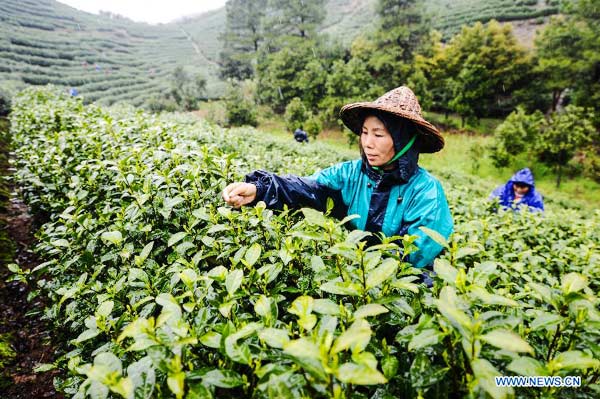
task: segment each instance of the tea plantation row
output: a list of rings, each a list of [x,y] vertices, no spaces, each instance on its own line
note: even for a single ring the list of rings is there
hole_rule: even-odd
[[[418,272],[399,257],[398,244],[407,254],[414,249],[410,236],[384,238],[381,245],[364,248],[364,232],[346,230],[341,222],[310,209],[273,212],[261,204],[236,211],[224,206],[219,193],[226,184],[257,168],[306,175],[344,159],[337,153],[275,140],[253,129],[226,130],[180,117],[157,117],[132,110],[110,111],[46,90],[27,90],[15,99],[11,125],[15,149],[15,178],[34,213],[47,220],[38,233],[37,253],[46,261],[29,273],[13,265],[15,276],[36,285],[38,295],[48,296],[50,305],[45,315],[53,321],[65,347],[59,348],[63,356],[53,365],[66,371],[56,385],[73,397],[178,398],[258,398],[537,397],[592,398],[600,396],[600,318],[598,292],[600,288],[600,212],[586,216],[571,210],[550,210],[543,214],[493,212],[474,179],[439,170],[457,226],[444,254],[435,262],[435,284],[429,289],[418,283]],[[507,388],[495,386],[495,375],[546,376],[581,376],[581,387]]]

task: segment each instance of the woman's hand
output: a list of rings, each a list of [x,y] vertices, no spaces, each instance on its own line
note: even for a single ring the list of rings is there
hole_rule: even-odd
[[[246,205],[252,202],[256,197],[256,185],[249,183],[236,182],[229,185],[223,190],[222,197],[226,203],[236,208]]]

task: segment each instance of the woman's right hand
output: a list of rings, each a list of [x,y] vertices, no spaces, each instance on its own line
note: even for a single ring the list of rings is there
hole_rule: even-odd
[[[246,205],[252,202],[256,197],[256,185],[249,183],[238,182],[227,185],[222,193],[222,197],[226,203],[236,208]]]

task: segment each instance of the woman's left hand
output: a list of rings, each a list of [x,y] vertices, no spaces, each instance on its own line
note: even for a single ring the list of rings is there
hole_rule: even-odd
[[[237,182],[229,185],[223,190],[222,196],[225,201],[228,204],[236,208],[246,205],[252,202],[256,198],[256,194],[257,190],[255,185],[250,183]]]

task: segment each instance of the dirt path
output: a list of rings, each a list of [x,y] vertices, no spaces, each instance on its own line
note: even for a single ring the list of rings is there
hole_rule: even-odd
[[[2,257],[0,268],[0,348],[6,349],[0,353],[0,398],[23,399],[48,398],[64,398],[53,388],[53,378],[57,375],[56,371],[35,374],[33,370],[39,363],[51,363],[55,357],[54,346],[51,342],[51,326],[41,318],[45,304],[39,299],[27,300],[30,290],[25,284],[16,281],[5,282],[11,274],[6,267],[11,258],[23,269],[30,269],[40,263],[32,251],[34,241],[32,219],[25,204],[14,196],[12,189],[3,179],[0,183],[0,203],[0,242]],[[0,166],[2,177],[8,173],[7,146],[4,134],[0,134]]]
[[[189,32],[188,32],[181,27],[179,27],[180,31],[186,36],[192,45],[197,55],[198,55],[208,63],[216,67],[219,67],[218,63],[208,58],[200,48],[194,39]]]

